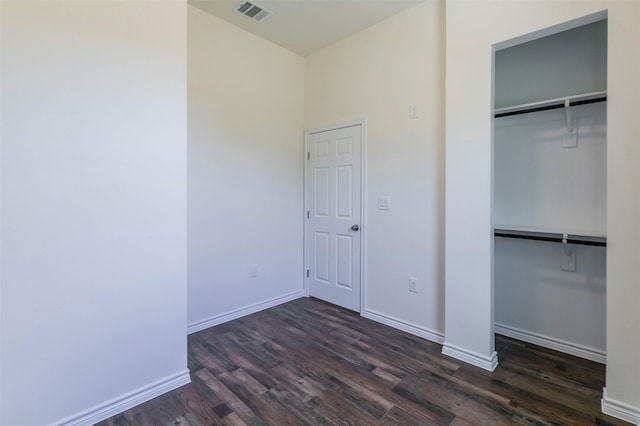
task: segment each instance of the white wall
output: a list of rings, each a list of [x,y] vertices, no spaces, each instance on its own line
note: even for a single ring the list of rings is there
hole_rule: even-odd
[[[2,304],[1,354],[2,392],[0,424],[7,425],[41,425],[76,420],[86,424],[146,398],[137,391],[165,391],[189,380],[186,365],[186,5],[181,2],[2,2],[1,184]]]
[[[307,57],[305,79],[305,125],[308,129],[363,118],[367,119],[366,140],[367,148],[366,209],[367,221],[363,229],[367,236],[366,257],[367,267],[365,315],[435,340],[441,340],[444,328],[443,257],[444,182],[443,119],[444,39],[444,4],[440,2],[426,2]],[[376,210],[378,196],[390,196],[391,211]],[[419,293],[409,293],[409,277],[419,278]],[[419,105],[418,119],[409,119],[409,105]]]
[[[193,332],[239,315],[302,295],[303,275],[302,271],[304,108],[304,59],[286,50],[225,22],[190,5],[188,11],[188,119],[189,137],[188,160],[188,331]],[[250,277],[251,265],[258,265],[258,277]]]
[[[635,421],[640,417],[640,370],[636,367],[640,354],[640,312],[636,306],[640,296],[640,273],[637,254],[640,249],[640,191],[640,169],[633,164],[640,155],[640,130],[637,126],[637,100],[640,95],[640,60],[638,56],[640,33],[637,23],[640,18],[640,3],[631,1],[517,2],[489,1],[473,2],[452,0],[447,2],[447,77],[446,128],[447,136],[446,295],[446,342],[483,357],[490,357],[493,350],[492,322],[492,275],[491,196],[492,144],[491,140],[492,78],[492,45],[608,8],[608,78],[607,129],[608,133],[607,170],[607,366],[605,410],[620,416],[626,411],[631,413]]]

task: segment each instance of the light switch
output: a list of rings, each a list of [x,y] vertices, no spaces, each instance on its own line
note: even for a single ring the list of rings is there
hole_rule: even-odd
[[[413,293],[418,293],[418,279],[413,277],[410,277],[409,280],[409,291]]]
[[[390,210],[390,198],[388,197],[384,197],[380,196],[382,197],[378,197],[378,210]]]
[[[417,105],[411,105],[410,108],[409,115],[410,119],[413,119],[418,118],[419,114],[419,110]]]

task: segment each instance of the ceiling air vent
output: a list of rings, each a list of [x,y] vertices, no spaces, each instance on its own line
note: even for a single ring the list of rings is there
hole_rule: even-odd
[[[259,22],[268,16],[272,14],[272,12],[254,2],[246,1],[236,8],[235,11],[254,21]]]

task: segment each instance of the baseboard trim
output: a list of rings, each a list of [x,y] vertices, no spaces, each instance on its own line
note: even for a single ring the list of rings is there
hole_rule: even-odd
[[[512,338],[543,347],[579,357],[603,364],[606,364],[606,353],[602,351],[558,339],[509,326],[502,324],[495,324],[494,329],[495,333]]]
[[[444,341],[444,334],[391,316],[370,310],[366,309],[362,315],[362,316],[366,318],[389,326],[436,343],[442,344]]]
[[[89,426],[106,419],[170,391],[187,384],[191,382],[188,368],[180,372],[118,397],[85,411],[61,420],[50,425],[52,426]]]
[[[608,397],[606,387],[603,390],[603,397],[601,401],[601,409],[603,413],[631,423],[636,425],[640,425],[640,408],[618,401]]]
[[[475,352],[458,347],[445,342],[442,351],[443,354],[483,369],[493,372],[498,364],[498,360],[497,353],[494,351],[490,357],[487,357]]]
[[[243,317],[272,307],[300,298],[304,296],[304,291],[302,290],[294,292],[241,308],[219,315],[195,322],[187,325],[187,334],[191,334],[217,325]]]

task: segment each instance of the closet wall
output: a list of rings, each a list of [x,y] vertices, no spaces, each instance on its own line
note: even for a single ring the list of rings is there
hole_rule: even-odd
[[[595,237],[602,242],[606,236],[606,101],[584,105],[556,109],[496,118],[494,130],[494,227],[499,229],[537,231]],[[606,333],[606,251],[604,247],[496,237],[494,247],[495,332],[605,363]],[[607,21],[600,21],[588,25],[498,51],[495,57],[495,109],[589,93],[606,91]]]

